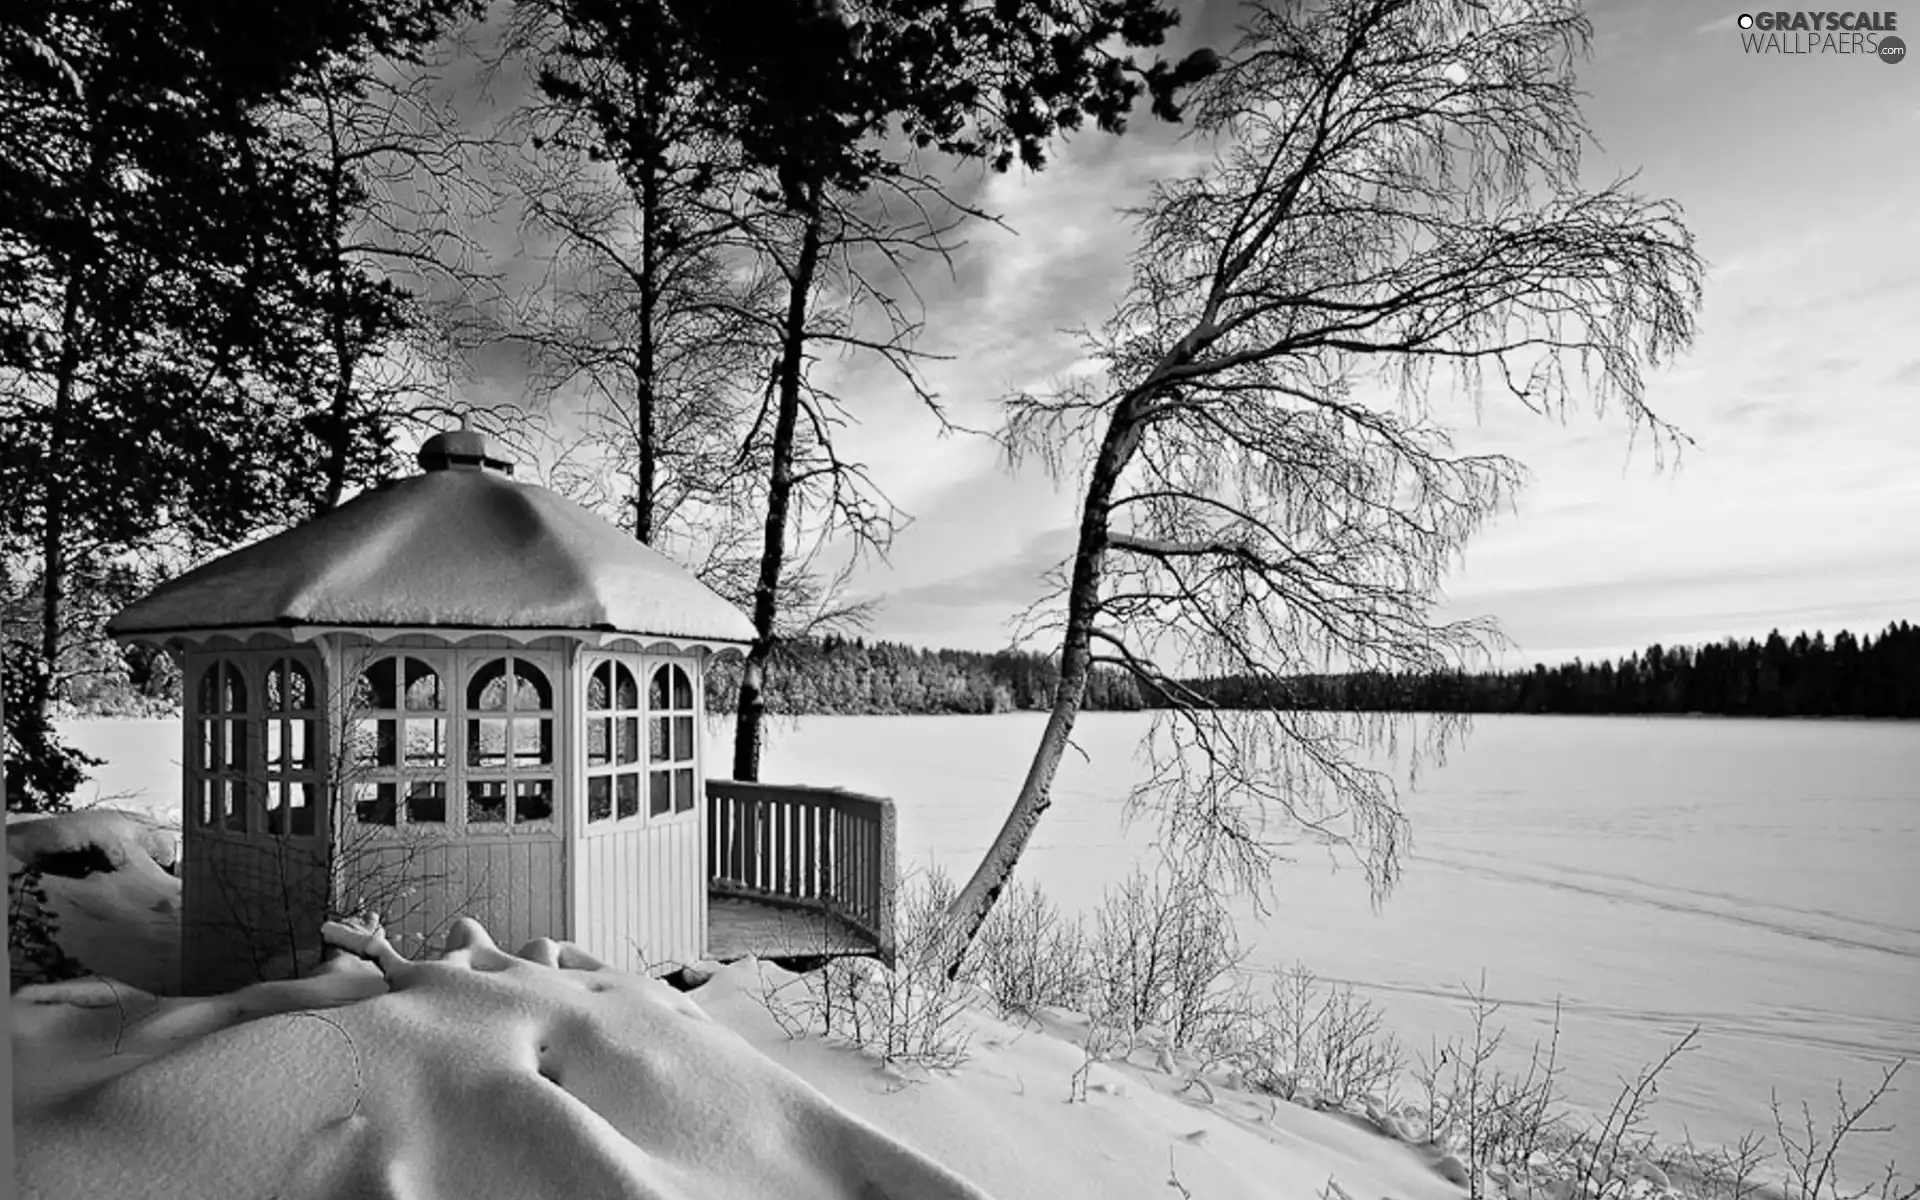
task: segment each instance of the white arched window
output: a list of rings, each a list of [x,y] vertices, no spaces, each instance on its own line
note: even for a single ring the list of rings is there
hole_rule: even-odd
[[[538,666],[519,656],[499,656],[483,662],[470,674],[465,691],[465,821],[470,832],[485,832],[488,826],[504,827],[550,822],[554,804],[554,691],[550,680]]]
[[[320,833],[325,764],[320,737],[325,712],[315,683],[317,663],[298,651],[233,648],[193,657],[188,664],[189,749],[188,824],[193,829],[248,836],[313,837]]]
[[[651,673],[647,701],[649,737],[648,760],[650,815],[658,816],[690,811],[695,807],[695,701],[691,679],[684,667],[673,662],[657,665]]]
[[[193,694],[195,751],[194,814],[199,827],[245,834],[250,828],[249,778],[251,765],[249,730],[252,713],[244,658],[217,657],[205,665]]]
[[[408,649],[379,658],[362,670],[356,691],[352,741],[352,814],[361,825],[445,830],[474,836],[505,835],[528,829],[551,833],[556,788],[554,691],[548,668],[526,656],[492,651]]]
[[[318,736],[322,714],[311,672],[301,662],[288,656],[269,659],[264,679],[264,782],[268,832],[282,836],[309,837],[317,835],[322,780]]]
[[[363,824],[388,826],[413,825],[444,826],[447,820],[450,708],[438,657],[416,651],[375,660],[360,673],[355,690],[349,732],[350,789],[355,819]]]
[[[640,757],[641,702],[634,666],[629,660],[606,659],[591,667],[588,675],[585,709],[586,720],[587,822],[591,826],[639,819],[643,779],[646,768]]]

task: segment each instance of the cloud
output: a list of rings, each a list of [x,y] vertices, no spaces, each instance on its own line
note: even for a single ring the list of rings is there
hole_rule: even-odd
[[[1920,548],[1920,486],[1903,482],[1920,435],[1920,367],[1909,332],[1920,325],[1920,215],[1900,206],[1920,181],[1920,158],[1883,153],[1911,128],[1907,105],[1886,104],[1887,70],[1837,62],[1832,75],[1747,60],[1729,32],[1738,9],[1623,0],[1596,12],[1600,57],[1581,72],[1588,114],[1606,146],[1587,159],[1594,184],[1644,166],[1637,190],[1678,199],[1713,269],[1697,344],[1681,365],[1649,372],[1647,403],[1699,441],[1684,471],[1653,475],[1642,437],[1633,460],[1618,409],[1605,422],[1541,420],[1489,394],[1482,422],[1460,410],[1461,449],[1507,452],[1534,472],[1520,510],[1476,541],[1450,610],[1499,615],[1530,650],[1619,648],[1803,624],[1870,626],[1920,593]],[[1194,170],[1207,149],[1141,112],[1123,139],[1089,131],[1069,138],[1042,174],[954,171],[953,185],[1009,226],[974,225],[947,268],[930,262],[914,275],[926,307],[921,348],[950,358],[924,363],[924,377],[959,424],[995,429],[1003,395],[1087,371],[1086,350],[1062,329],[1102,323],[1126,288],[1135,236],[1122,209],[1143,202],[1154,182]],[[1076,495],[1030,468],[1009,476],[987,439],[938,436],[938,423],[884,367],[825,354],[819,380],[846,397],[855,421],[840,432],[841,445],[915,521],[897,539],[889,563],[864,567],[853,586],[884,601],[875,634],[956,647],[1004,645],[1007,617],[1045,590],[1040,576],[1069,550]],[[1236,2],[1195,4],[1164,53],[1173,58],[1197,43],[1226,46],[1242,13]],[[482,365],[472,394],[507,403],[524,391],[524,365],[506,359]],[[518,286],[531,280],[539,257],[508,221],[493,244]]]
[[[993,650],[1008,643],[1008,623],[1018,610],[1044,594],[1046,569],[1070,552],[1078,498],[1071,483],[1057,484],[1034,465],[1011,473],[1002,460],[980,458],[972,470],[928,493],[886,564],[872,564],[850,583],[856,594],[881,602],[872,630],[876,636],[922,644]]]
[[[985,605],[1023,605],[1041,596],[1047,589],[1044,577],[1073,552],[1076,531],[1068,525],[1034,534],[1015,552],[983,569],[954,575],[931,582],[886,593],[883,598],[889,609],[908,607],[969,607]]]
[[[1835,556],[1822,560],[1795,559],[1768,563],[1734,562],[1717,569],[1681,568],[1631,572],[1611,578],[1461,592],[1450,598],[1445,610],[1453,617],[1494,614],[1527,659],[1562,657],[1583,648],[1590,658],[1596,647],[1614,655],[1658,641],[1668,644],[1716,641],[1728,636],[1761,637],[1776,626],[1789,636],[1801,629],[1874,631],[1920,607],[1920,574],[1902,564],[1898,554],[1869,552]]]

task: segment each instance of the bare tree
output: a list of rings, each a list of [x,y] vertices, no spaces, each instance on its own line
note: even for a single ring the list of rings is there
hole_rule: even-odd
[[[302,302],[308,313],[302,332],[312,345],[282,386],[303,399],[310,428],[323,448],[321,508],[337,506],[347,487],[387,473],[396,432],[445,425],[445,405],[435,403],[434,377],[454,371],[464,342],[470,341],[471,309],[497,285],[484,266],[476,231],[498,206],[498,197],[476,180],[483,140],[468,130],[448,74],[465,49],[458,32],[435,43],[430,54],[408,53],[328,62],[313,73],[271,118],[273,129],[305,164],[298,178],[317,214],[318,264]]]
[[[933,401],[915,368],[918,317],[909,317],[907,260],[946,254],[957,218],[982,215],[956,203],[920,164],[924,150],[1007,170],[1015,160],[1039,170],[1052,135],[1092,117],[1101,128],[1118,134],[1133,100],[1150,89],[1159,115],[1174,118],[1173,92],[1211,69],[1207,59],[1145,67],[1114,49],[1158,46],[1179,18],[1156,0],[1103,0],[1042,6],[966,6],[912,0],[853,5],[797,3],[765,6],[744,23],[730,6],[698,3],[664,5],[674,35],[683,36],[716,108],[727,115],[745,161],[764,171],[769,222],[742,221],[784,283],[784,306],[770,324],[778,342],[762,412],[768,436],[763,542],[751,611],[757,634],[743,664],[736,715],[733,774],[744,781],[758,778],[766,710],[765,675],[779,638],[781,580],[790,566],[796,504],[810,489],[854,546],[885,549],[896,518],[859,469],[836,452],[831,434],[840,405],[819,389],[809,366],[821,348],[836,345],[879,356],[924,404]],[[821,300],[835,294],[854,312],[881,313],[871,332],[852,322],[822,329]],[[631,38],[637,27],[598,18],[600,39]],[[577,11],[591,14],[602,0],[570,0]],[[907,282],[904,294],[873,283],[882,278]],[[855,255],[836,251],[857,247],[873,265],[870,275]],[[806,437],[817,453],[812,467],[801,461]]]
[[[521,5],[507,33],[502,65],[526,72],[534,83],[525,102],[510,116],[495,152],[533,243],[544,248],[546,272],[538,290],[513,312],[508,337],[530,348],[535,388],[549,401],[577,402],[598,455],[578,464],[601,488],[613,478],[620,522],[645,544],[684,539],[725,502],[735,480],[728,474],[747,405],[771,348],[761,324],[740,314],[762,312],[773,300],[773,279],[730,242],[738,221],[727,198],[741,190],[746,171],[724,122],[689,77],[694,68],[665,8],[653,0],[625,14],[662,33],[627,44],[593,36],[593,17],[564,2]]]
[[[919,368],[930,356],[914,346],[925,321],[912,273],[924,261],[948,262],[961,224],[986,215],[957,204],[927,175],[903,170],[870,180],[860,190],[833,185],[822,175],[805,184],[801,199],[765,190],[741,223],[748,246],[774,266],[784,294],[780,310],[761,315],[778,349],[741,454],[740,465],[755,464],[762,527],[748,597],[757,636],[742,665],[736,715],[733,772],[735,779],[757,779],[764,735],[766,669],[781,641],[795,631],[793,604],[805,604],[798,626],[809,633],[864,623],[865,611],[838,602],[845,575],[823,577],[818,562],[830,538],[854,553],[886,552],[903,519],[861,464],[836,447],[836,434],[850,419],[843,398],[824,385],[814,366],[826,349],[879,360],[903,389],[945,424],[944,413]]]
[[[988,913],[1050,803],[1050,787],[1095,665],[1123,669],[1164,708],[1152,734],[1151,774],[1132,800],[1159,804],[1177,845],[1257,891],[1274,857],[1265,823],[1280,818],[1351,849],[1378,897],[1393,884],[1409,832],[1390,777],[1359,759],[1397,729],[1384,716],[1224,710],[1188,679],[1234,675],[1271,685],[1313,669],[1428,671],[1482,653],[1499,635],[1490,621],[1441,622],[1434,611],[1444,571],[1522,480],[1520,465],[1503,457],[1457,453],[1439,416],[1445,389],[1478,400],[1487,381],[1533,411],[1561,415],[1582,395],[1618,405],[1663,448],[1680,440],[1645,407],[1642,371],[1690,344],[1704,271],[1675,204],[1638,197],[1623,180],[1591,192],[1578,182],[1584,129],[1572,70],[1591,32],[1572,0],[1332,0],[1324,5],[1261,0],[1228,64],[1199,88],[1189,109],[1210,161],[1189,176],[1159,183],[1141,210],[1131,290],[1089,348],[1106,366],[1105,378],[1011,401],[1009,447],[1063,464],[1063,446],[1084,451],[1083,499],[1075,555],[1032,627],[1060,638],[1060,681],[1046,729],[1003,827],[953,906],[956,962]]]
[[[768,359],[779,360],[801,233],[763,168],[746,164],[728,110],[698,76],[699,66],[670,3],[618,6],[558,2],[524,6],[517,13],[498,64],[538,82],[531,98],[510,117],[497,154],[529,239],[547,259],[538,291],[509,314],[501,336],[529,349],[534,387],[556,417],[563,412],[583,430],[565,445],[552,472],[555,487],[613,516],[639,538],[688,563],[703,580],[744,608],[753,609],[764,562],[765,516],[777,493],[788,510],[780,541],[771,643],[816,629],[860,624],[866,611],[839,599],[851,562],[829,562],[828,542],[845,528],[860,546],[885,541],[894,517],[858,466],[834,456],[829,433],[844,420],[836,399],[811,385],[811,355],[802,356],[789,425],[772,415],[781,397]],[[856,217],[841,223],[850,236],[826,236],[811,280],[806,333],[829,342],[849,332],[842,280],[856,279],[875,221]]]

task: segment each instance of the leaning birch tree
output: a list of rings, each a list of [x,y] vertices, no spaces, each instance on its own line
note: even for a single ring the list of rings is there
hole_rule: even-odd
[[[549,246],[545,279],[514,321],[513,336],[531,351],[534,387],[551,400],[579,393],[591,439],[607,462],[580,481],[593,491],[616,489],[620,523],[642,542],[675,551],[731,500],[734,444],[742,425],[742,381],[764,379],[767,346],[755,323],[738,315],[761,310],[772,280],[742,265],[728,238],[738,223],[726,198],[742,189],[744,167],[722,115],[693,78],[693,59],[667,0],[522,0],[508,35],[509,52],[527,60],[536,85],[509,122],[499,153],[531,234]]]
[[[1591,191],[1580,182],[1583,125],[1573,73],[1591,29],[1571,0],[1260,0],[1233,54],[1188,103],[1204,166],[1158,185],[1140,210],[1131,286],[1108,323],[1086,337],[1104,377],[1011,400],[1008,446],[1064,464],[1062,447],[1082,449],[1077,547],[1034,626],[1059,638],[1060,678],[1048,724],[1003,827],[953,905],[948,964],[957,965],[1042,819],[1093,668],[1124,670],[1162,710],[1148,743],[1149,775],[1131,799],[1160,811],[1173,844],[1211,872],[1259,891],[1275,856],[1269,827],[1302,828],[1352,852],[1378,898],[1392,885],[1410,833],[1389,775],[1366,765],[1362,753],[1395,733],[1386,716],[1220,708],[1186,679],[1238,676],[1269,684],[1312,670],[1433,671],[1477,656],[1499,636],[1490,621],[1444,622],[1436,611],[1444,571],[1523,480],[1517,462],[1455,450],[1444,419],[1450,394],[1477,407],[1484,395],[1558,417],[1580,402],[1616,407],[1664,448],[1681,436],[1646,407],[1643,369],[1683,350],[1692,340],[1704,269],[1675,203],[1639,197],[1624,179]]]

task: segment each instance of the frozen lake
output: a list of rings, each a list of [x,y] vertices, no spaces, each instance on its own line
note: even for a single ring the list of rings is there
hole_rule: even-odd
[[[1544,717],[1479,718],[1469,743],[1403,795],[1416,847],[1401,886],[1376,913],[1357,869],[1330,871],[1323,852],[1308,849],[1276,875],[1277,905],[1265,925],[1241,924],[1256,968],[1302,962],[1321,976],[1351,981],[1384,1008],[1410,1051],[1463,1029],[1460,987],[1484,976],[1515,1046],[1529,1046],[1562,1002],[1564,1089],[1578,1102],[1605,1106],[1618,1083],[1697,1023],[1699,1045],[1664,1077],[1654,1118],[1662,1133],[1722,1143],[1751,1128],[1771,1133],[1770,1090],[1794,1113],[1804,1098],[1823,1114],[1839,1079],[1861,1095],[1894,1060],[1920,1055],[1920,725],[1879,723]],[[1040,717],[817,717],[773,729],[764,779],[834,785],[896,800],[903,867],[937,862],[964,877],[999,826],[1041,730]],[[1087,909],[1143,855],[1151,855],[1152,826],[1124,827],[1122,801],[1141,768],[1134,755],[1148,717],[1098,713],[1084,717],[1055,789],[1055,800],[1021,869],[1066,909]],[[66,726],[78,746],[110,759],[95,780],[104,792],[144,789],[143,804],[170,807],[177,792],[178,730],[172,721],[89,721]],[[1843,1166],[1856,1179],[1893,1157],[1920,1171],[1920,1117],[1920,1062],[1913,1063],[1876,1121],[1899,1131],[1854,1142]]]

